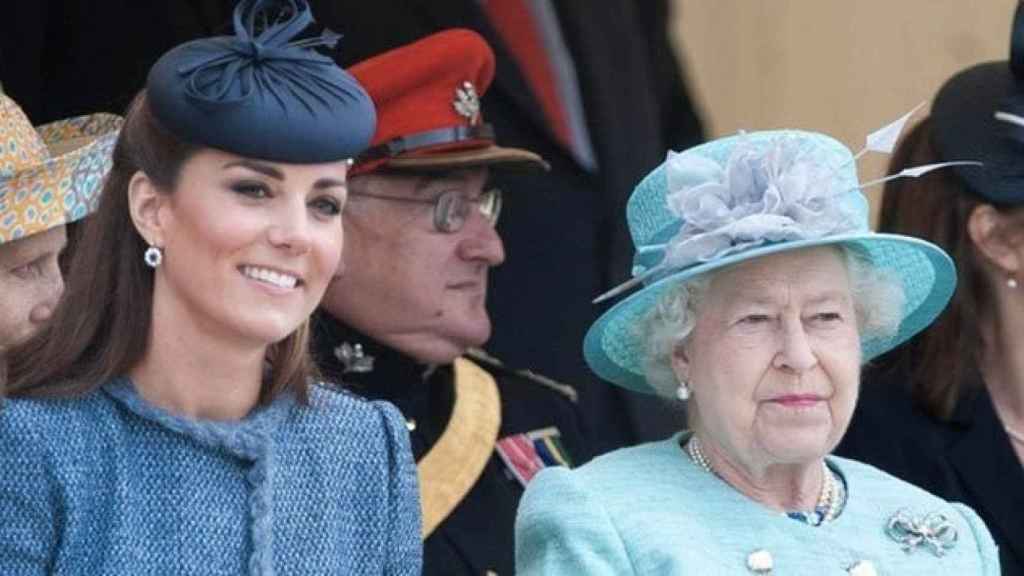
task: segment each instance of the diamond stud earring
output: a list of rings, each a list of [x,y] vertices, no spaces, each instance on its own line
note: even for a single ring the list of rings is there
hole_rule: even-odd
[[[160,266],[163,258],[163,253],[161,248],[150,245],[144,253],[144,260],[147,265],[154,269]]]

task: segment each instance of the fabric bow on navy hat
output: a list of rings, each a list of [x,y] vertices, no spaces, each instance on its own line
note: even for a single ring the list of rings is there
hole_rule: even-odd
[[[373,102],[360,84],[329,57],[313,50],[319,46],[333,47],[340,36],[329,31],[305,40],[292,41],[314,21],[306,0],[242,0],[234,11],[234,35],[201,39],[182,44],[163,55],[150,70],[147,82],[148,99],[154,113],[166,128],[184,141],[220,149],[246,157],[290,163],[315,163],[335,161],[356,156],[368,146],[377,126]]]

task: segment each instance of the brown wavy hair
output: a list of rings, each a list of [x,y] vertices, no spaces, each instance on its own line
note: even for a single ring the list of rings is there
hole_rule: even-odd
[[[879,231],[905,234],[925,239],[939,246],[954,259],[958,272],[958,285],[949,305],[932,325],[909,341],[878,360],[872,370],[895,370],[910,376],[912,395],[916,404],[935,419],[948,420],[959,400],[968,392],[969,383],[981,383],[978,355],[982,344],[977,320],[991,300],[992,288],[981,264],[980,256],[968,232],[968,220],[975,208],[986,203],[1004,212],[1017,207],[994,205],[972,192],[953,170],[934,171],[919,178],[896,179],[887,183],[882,194]],[[894,153],[887,171],[891,174],[908,167],[943,161],[933,143],[931,119],[926,118],[911,130]]]
[[[184,163],[203,148],[176,138],[162,127],[152,112],[143,89],[131,103],[113,153],[113,166],[104,184],[97,212],[86,220],[66,278],[66,290],[50,321],[32,338],[7,352],[6,394],[11,397],[35,397],[64,398],[85,395],[112,378],[127,373],[141,361],[147,348],[152,318],[154,273],[141,258],[148,245],[135,228],[129,213],[128,184],[135,173],[142,170],[162,192],[170,194],[175,188]],[[293,390],[301,402],[306,402],[308,380],[316,374],[309,352],[308,320],[282,341],[270,345],[266,354],[269,371],[261,392],[261,402],[267,402],[285,390]]]

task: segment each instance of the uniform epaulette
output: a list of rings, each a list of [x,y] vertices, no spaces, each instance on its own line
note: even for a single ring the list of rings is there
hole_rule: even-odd
[[[535,383],[555,391],[568,398],[571,402],[576,403],[578,399],[578,394],[575,388],[571,385],[559,382],[547,377],[526,369],[516,369],[508,367],[500,360],[490,355],[481,349],[475,348],[471,348],[466,351],[465,356],[470,359],[489,367],[502,369]]]

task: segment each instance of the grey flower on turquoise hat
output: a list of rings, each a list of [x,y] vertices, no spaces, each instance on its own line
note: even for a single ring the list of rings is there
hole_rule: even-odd
[[[666,200],[669,211],[682,223],[679,230],[665,246],[662,262],[667,267],[680,268],[742,251],[758,244],[799,240],[855,231],[858,222],[843,203],[831,199],[843,190],[833,190],[839,183],[830,169],[819,163],[806,160],[803,156],[808,149],[805,142],[787,142],[787,137],[778,137],[766,150],[752,142],[739,142],[733,149],[724,166],[697,154],[670,154],[665,164],[668,189]],[[691,186],[686,183],[692,174],[702,174],[706,181]]]

